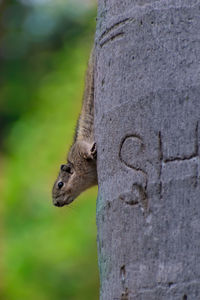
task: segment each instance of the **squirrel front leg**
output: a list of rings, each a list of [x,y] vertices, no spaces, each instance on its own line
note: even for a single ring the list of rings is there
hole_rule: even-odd
[[[83,141],[79,142],[80,144],[81,153],[79,154],[83,155],[84,159],[89,160],[95,160],[97,156],[97,154],[96,143],[94,142],[95,143],[90,143]]]

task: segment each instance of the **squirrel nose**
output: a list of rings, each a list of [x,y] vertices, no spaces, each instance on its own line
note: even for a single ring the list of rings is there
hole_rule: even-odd
[[[58,200],[54,202],[54,205],[58,207],[62,207],[64,204]]]

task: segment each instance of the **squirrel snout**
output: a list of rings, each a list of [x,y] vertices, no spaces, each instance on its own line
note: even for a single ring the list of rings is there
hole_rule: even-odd
[[[65,205],[62,201],[56,200],[52,203],[56,206],[59,207],[61,207]]]

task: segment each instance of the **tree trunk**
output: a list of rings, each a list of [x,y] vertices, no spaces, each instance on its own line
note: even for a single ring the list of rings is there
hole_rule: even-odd
[[[145,0],[99,0],[96,41],[97,55],[95,93],[95,125],[98,154],[98,169],[99,191],[97,206],[98,248],[101,288],[100,300],[158,300],[162,299],[185,300],[200,300],[200,171],[199,150],[200,130],[199,126],[200,106],[200,0],[169,0],[165,1]]]

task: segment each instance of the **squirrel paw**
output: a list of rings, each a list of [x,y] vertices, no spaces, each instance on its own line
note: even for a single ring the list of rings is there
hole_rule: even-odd
[[[97,151],[96,142],[95,142],[90,150],[92,158],[95,159],[97,158]]]

